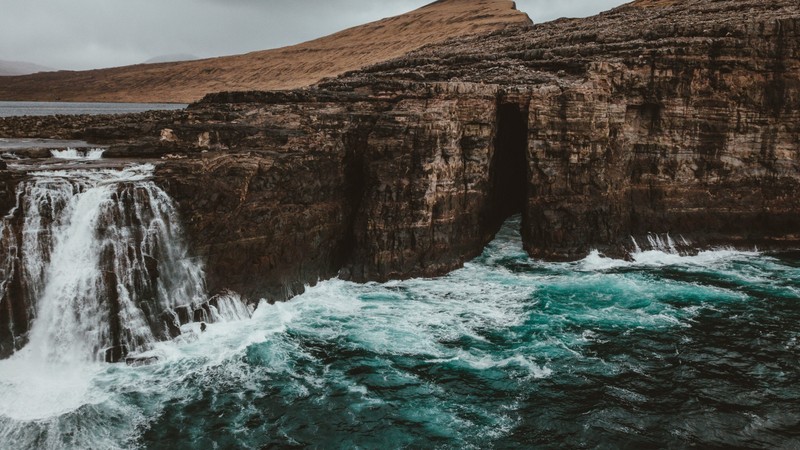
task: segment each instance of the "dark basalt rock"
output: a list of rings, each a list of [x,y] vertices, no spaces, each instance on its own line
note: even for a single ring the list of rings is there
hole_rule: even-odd
[[[155,364],[159,361],[158,357],[152,356],[127,356],[125,360],[126,365],[135,367]]]
[[[118,346],[110,347],[104,351],[105,356],[104,360],[108,363],[115,363],[122,362],[126,357],[129,351],[126,345],[119,345]]]
[[[147,136],[158,137],[159,131],[171,124],[176,111],[149,111],[141,113],[102,115],[66,115],[44,116],[17,116],[0,118],[0,136],[18,138],[37,138],[71,140],[79,140],[90,139],[94,144],[116,143],[122,141],[135,140]]]
[[[721,245],[782,249],[800,245],[800,56],[800,7],[795,0],[687,0],[670,2],[637,2],[588,19],[565,19],[525,29],[512,29],[423,48],[405,56],[295,92],[214,93],[185,111],[126,120],[118,126],[60,119],[61,131],[48,131],[65,137],[114,142],[111,157],[159,158],[155,179],[177,201],[191,248],[204,259],[210,291],[235,290],[252,299],[282,300],[303,291],[303,286],[337,275],[357,281],[441,275],[478,254],[509,213],[522,212],[522,240],[531,256],[553,259],[580,259],[593,248],[620,257],[633,248],[632,236],[644,248],[649,233],[672,236],[688,248]],[[26,134],[27,124],[0,120],[0,134]],[[180,321],[202,318],[202,308],[176,312]]]

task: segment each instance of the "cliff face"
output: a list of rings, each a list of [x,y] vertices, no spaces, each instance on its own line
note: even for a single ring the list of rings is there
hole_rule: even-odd
[[[525,231],[527,249],[533,254],[578,256],[594,246],[612,246],[630,242],[628,236],[640,236],[649,232],[678,234],[695,244],[771,245],[783,240],[797,241],[800,224],[797,193],[800,156],[800,67],[798,63],[798,33],[800,26],[795,10],[794,17],[756,21],[718,22],[673,26],[672,33],[636,50],[622,50],[618,60],[587,62],[582,79],[534,89],[531,101],[529,154],[530,186],[528,210],[531,215]],[[591,48],[580,50],[590,55]]]
[[[800,245],[800,59],[800,7],[792,0],[686,0],[682,1],[641,1],[588,19],[555,21],[525,30],[508,30],[425,48],[397,59],[299,91],[214,94],[183,112],[148,122],[148,129],[116,136],[128,142],[112,147],[109,156],[171,156],[158,164],[157,179],[178,202],[192,248],[205,259],[210,290],[234,289],[255,298],[285,299],[309,283],[337,274],[358,281],[437,275],[454,269],[479,252],[509,213],[522,212],[524,248],[533,256],[555,259],[580,258],[593,248],[618,256],[635,248],[631,236],[644,248],[649,234],[669,234],[680,246],[699,248],[717,244],[780,249]],[[69,132],[86,138],[113,138],[108,128],[78,127]]]
[[[209,287],[233,289],[255,297],[267,294],[270,299],[284,299],[301,290],[303,285],[341,273],[342,277],[363,281],[445,273],[476,254],[491,238],[501,221],[485,219],[492,215],[492,173],[486,171],[494,152],[496,89],[472,85],[468,91],[450,92],[446,87],[417,87],[412,94],[319,92],[290,95],[268,94],[217,96],[198,106],[170,130],[176,142],[168,144],[172,151],[203,152],[198,156],[160,165],[157,176],[180,205],[194,246],[208,260]],[[126,153],[123,147],[111,151]]]
[[[792,193],[797,191],[800,135],[797,70],[793,79],[769,70],[774,61],[767,46],[761,60],[749,60],[745,68],[730,57],[734,48],[721,45],[714,50],[730,55],[722,61],[700,54],[679,58],[645,58],[640,66],[601,64],[589,66],[586,80],[567,86],[537,88],[531,101],[529,161],[530,187],[528,210],[531,215],[525,232],[527,249],[536,256],[579,256],[592,247],[608,248],[631,243],[629,236],[640,237],[647,233],[671,233],[677,239],[679,235],[695,245],[721,244],[769,246],[784,239],[796,241],[800,230],[799,203]],[[772,37],[796,48],[798,21],[771,24],[776,28],[790,26],[790,38],[773,33]]]
[[[161,173],[186,211],[194,234],[210,262],[214,286],[229,286],[256,295],[260,281],[273,296],[336,273],[359,281],[442,274],[478,253],[507,215],[522,211],[525,248],[534,256],[556,259],[580,258],[593,248],[621,256],[638,245],[646,248],[649,234],[668,235],[680,246],[699,248],[711,245],[776,248],[798,245],[800,238],[800,201],[795,197],[800,181],[800,66],[798,60],[798,6],[789,2],[687,2],[637,3],[590,19],[556,21],[525,32],[506,32],[426,49],[296,94],[217,94],[194,106],[174,129],[180,147],[189,153],[209,149],[204,158],[165,165]],[[229,215],[197,196],[216,198]]]
[[[484,39],[466,39],[447,46],[431,47],[349,76],[349,81],[392,80],[490,83],[523,91],[523,109],[528,111],[527,196],[523,236],[527,250],[533,255],[554,258],[575,258],[595,247],[617,255],[632,245],[631,235],[641,242],[647,233],[671,233],[697,246],[716,244],[757,245],[788,245],[798,239],[798,204],[793,195],[798,183],[798,116],[800,109],[800,66],[798,60],[798,4],[786,1],[682,1],[640,1],[588,19],[555,21],[523,32],[499,33]]]

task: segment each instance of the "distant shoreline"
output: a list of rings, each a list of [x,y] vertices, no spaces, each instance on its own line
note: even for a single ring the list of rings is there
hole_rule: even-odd
[[[86,114],[93,115],[140,113],[140,112],[160,110],[178,110],[186,108],[189,104],[177,103],[143,103],[121,102],[45,102],[23,101],[0,101],[0,117],[39,116],[66,115],[82,115]]]

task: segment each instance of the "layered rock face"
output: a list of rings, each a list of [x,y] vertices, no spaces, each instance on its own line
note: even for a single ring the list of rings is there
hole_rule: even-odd
[[[632,245],[630,235],[641,239],[648,233],[672,233],[675,239],[697,245],[725,244],[775,246],[796,245],[800,223],[796,198],[800,144],[800,63],[798,59],[798,4],[787,1],[640,1],[588,19],[555,21],[524,32],[505,33],[426,49],[351,76],[349,81],[369,79],[459,81],[492,83],[521,90],[524,109],[528,110],[528,184],[523,235],[527,250],[537,257],[576,258],[595,248],[619,254]]]
[[[445,273],[476,254],[491,238],[501,221],[486,219],[492,215],[492,174],[486,170],[493,155],[497,101],[495,89],[472,85],[468,92],[428,86],[416,88],[412,95],[377,92],[366,94],[331,92],[220,95],[212,97],[186,114],[185,123],[175,124],[171,130],[176,143],[163,144],[173,152],[184,151],[192,157],[161,165],[156,176],[180,205],[194,246],[207,260],[208,281],[211,287],[233,289],[255,298],[284,299],[301,290],[303,285],[341,273],[342,277],[362,281]],[[125,147],[111,149],[124,155]]]
[[[509,213],[522,212],[524,248],[533,256],[555,259],[578,259],[594,248],[618,256],[647,243],[647,234],[668,234],[680,245],[693,248],[715,245],[787,249],[800,243],[800,57],[800,6],[794,1],[719,0],[640,1],[588,19],[564,20],[426,47],[400,58],[299,91],[214,94],[167,120],[150,121],[150,129],[111,148],[109,156],[162,157],[155,178],[177,201],[192,249],[204,258],[211,292],[232,288],[254,299],[280,300],[299,292],[304,284],[336,275],[359,281],[438,275],[457,267],[480,251]],[[91,126],[74,131],[92,140]]]
[[[604,45],[618,47],[614,58],[584,63],[582,79],[533,89],[530,120],[528,225],[524,231],[527,250],[538,256],[580,256],[593,246],[618,251],[621,244],[630,245],[629,237],[650,233],[671,233],[677,241],[679,235],[695,245],[722,244],[771,246],[787,239],[795,246],[800,235],[800,204],[794,194],[800,186],[800,69],[798,49],[800,26],[796,5],[791,16],[785,17],[778,3],[714,2],[697,3],[683,10],[673,7],[665,12],[670,21],[640,18],[650,24],[642,40],[625,43],[602,42],[579,49],[583,55],[601,51]],[[700,6],[714,8],[713,20],[690,20],[695,13],[702,19]],[[769,14],[770,7],[781,13],[776,17]]]

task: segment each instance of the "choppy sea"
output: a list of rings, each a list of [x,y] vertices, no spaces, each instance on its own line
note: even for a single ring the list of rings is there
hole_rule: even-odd
[[[800,254],[768,254],[721,249],[688,256],[652,251],[637,253],[633,261],[612,260],[596,253],[575,263],[548,263],[531,259],[522,251],[518,217],[510,220],[481,256],[443,278],[360,284],[337,280],[323,281],[287,303],[261,304],[251,320],[215,324],[156,347],[157,363],[138,367],[97,363],[77,367],[27,366],[13,359],[0,362],[0,448],[91,448],[205,449],[310,447],[325,448],[800,448]]]

